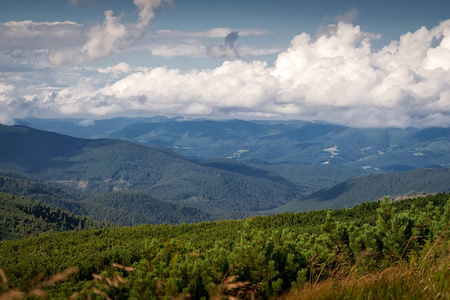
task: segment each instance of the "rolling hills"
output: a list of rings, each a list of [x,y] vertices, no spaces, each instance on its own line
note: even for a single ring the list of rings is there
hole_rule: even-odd
[[[95,140],[81,139],[19,126],[0,126],[0,138],[3,142],[0,146],[0,170],[31,175],[43,181],[67,190],[77,191],[85,196],[99,195],[122,190],[138,190],[158,199],[191,206],[212,211],[218,210],[233,211],[253,211],[270,209],[298,198],[305,194],[303,188],[272,173],[265,171],[257,176],[241,171],[237,172],[196,163],[167,150],[135,144],[127,141],[103,139]]]
[[[272,141],[274,159],[267,161],[254,158],[252,153],[244,151],[234,158],[186,158],[159,146],[153,147],[123,140],[75,138],[22,126],[0,126],[0,167],[0,171],[23,174],[50,186],[36,188],[45,191],[14,194],[83,215],[90,215],[97,219],[122,225],[194,222],[227,218],[232,219],[264,213],[350,207],[362,202],[376,200],[386,195],[395,197],[413,192],[435,193],[448,191],[450,187],[446,156],[449,131],[445,129],[357,129],[327,124],[292,122],[278,123],[234,121],[186,121],[152,118],[138,125],[125,117],[117,120],[109,120],[103,129],[112,129],[118,121],[126,123],[120,130],[112,130],[108,134],[119,138],[140,138],[152,128],[157,128],[167,139],[202,142],[206,145],[222,145],[224,149],[237,143],[250,143],[256,140]],[[304,161],[314,156],[313,148],[328,157],[328,163],[314,164],[303,162],[278,161],[277,155],[287,149],[294,140],[305,145],[297,147],[296,155],[305,154]],[[426,163],[431,158],[440,164],[432,166],[442,169],[419,169],[406,172],[381,173],[381,169],[357,165],[375,160],[402,170]],[[417,147],[412,155],[409,148],[419,143],[435,151],[430,156]],[[343,152],[344,147],[338,146],[323,149],[326,141],[333,143],[339,140],[350,150]],[[270,147],[261,146],[258,151],[270,151]],[[412,157],[402,161],[406,152]],[[370,143],[375,147],[360,148]]]

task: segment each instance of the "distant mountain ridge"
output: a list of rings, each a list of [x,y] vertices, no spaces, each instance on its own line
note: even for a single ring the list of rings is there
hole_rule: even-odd
[[[279,213],[287,211],[295,212],[325,209],[340,209],[346,206],[350,208],[362,202],[374,201],[388,195],[392,198],[406,195],[411,192],[432,194],[450,191],[450,169],[416,169],[409,171],[366,175],[354,178],[312,194],[300,200],[295,200],[272,210],[271,213]]]
[[[352,128],[339,125],[316,122],[294,121],[193,120],[171,119],[160,117],[151,118],[118,118],[85,122],[81,120],[56,120],[30,119],[16,120],[17,123],[37,128],[88,138],[115,138],[132,141],[139,144],[152,145],[161,145],[185,157],[198,158],[231,158],[237,160],[260,160],[272,163],[300,163],[314,165],[327,165],[344,166],[369,173],[406,171],[417,168],[450,168],[450,129],[433,127],[424,129],[414,128]]]
[[[150,206],[140,206],[146,201],[161,209],[167,205],[182,205],[170,208],[175,214],[188,208],[197,209],[187,221],[218,219],[228,211],[230,218],[261,213],[350,207],[362,202],[375,200],[387,195],[395,197],[414,192],[435,193],[449,191],[448,170],[450,159],[450,128],[360,129],[330,124],[290,121],[283,122],[230,120],[224,121],[200,120],[185,121],[177,119],[158,118],[138,119],[118,118],[92,122],[90,131],[102,136],[115,137],[123,140],[75,138],[18,126],[0,126],[0,139],[8,142],[0,145],[0,170],[28,174],[69,191],[81,193],[85,199],[93,196],[90,211],[96,211],[106,204],[111,215],[119,216],[120,222],[143,220],[138,209],[147,210]],[[64,121],[37,120],[49,127]],[[127,207],[123,199],[131,199],[134,208]],[[169,215],[160,214],[163,219],[171,221]],[[223,157],[207,158],[220,152]],[[158,141],[158,147],[145,146]],[[72,130],[80,126],[72,122]],[[189,159],[180,156],[191,153]],[[107,199],[116,199],[108,204]],[[102,133],[101,128],[109,130]],[[170,151],[160,145],[176,151]]]
[[[81,139],[19,126],[2,126],[0,128],[0,170],[27,174],[66,189],[70,188],[88,195],[98,195],[123,190],[138,190],[161,200],[170,201],[208,210],[243,211],[250,211],[270,209],[305,195],[302,188],[289,181],[280,179],[277,175],[260,177],[198,164],[169,151],[135,144],[126,141],[105,139],[95,140]]]

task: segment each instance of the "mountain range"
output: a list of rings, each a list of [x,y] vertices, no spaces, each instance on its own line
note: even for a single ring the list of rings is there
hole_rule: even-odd
[[[87,121],[80,119],[37,119],[31,118],[16,120],[18,124],[84,138],[110,138],[126,140],[145,145],[160,145],[187,158],[229,158],[240,161],[257,160],[272,164],[290,163],[313,165],[333,165],[360,171],[360,175],[370,173],[404,171],[420,168],[446,168],[450,166],[450,128],[444,128],[352,128],[328,123],[297,121],[253,121],[231,120],[186,120],[178,118],[152,117],[154,118],[117,118],[106,120]]]
[[[16,120],[26,126],[0,126],[0,192],[23,197],[78,214],[120,225],[196,222],[209,220],[241,218],[254,215],[318,209],[351,207],[362,202],[373,201],[387,195],[393,198],[411,193],[438,193],[450,190],[449,164],[450,160],[450,130],[445,128],[408,129],[359,129],[324,123],[288,121],[279,122],[230,120],[224,121],[168,119],[163,117],[147,118],[118,118],[107,120],[89,121],[77,119],[32,119]],[[35,129],[28,126],[39,127],[53,132]],[[74,137],[65,134],[79,135]]]
[[[123,190],[136,190],[161,200],[173,202],[213,211],[219,210],[232,211],[254,211],[274,208],[304,195],[303,188],[272,172],[263,170],[256,171],[251,167],[242,164],[238,169],[227,168],[227,163],[223,162],[219,168],[208,164],[204,161],[200,164],[163,149],[145,146],[120,140],[101,139],[97,140],[81,139],[20,126],[0,126],[0,170],[30,175],[69,191],[75,191],[87,196],[98,195]],[[231,162],[234,168],[239,163]]]

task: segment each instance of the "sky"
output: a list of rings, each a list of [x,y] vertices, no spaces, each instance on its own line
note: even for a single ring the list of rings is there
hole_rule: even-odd
[[[83,124],[92,124],[91,120],[123,116],[147,116],[162,115],[170,117],[253,120],[258,119],[323,121],[355,127],[411,127],[450,126],[450,0],[411,1],[290,0],[16,0],[0,2],[0,123],[12,125],[15,118],[33,117],[46,118],[84,118]]]

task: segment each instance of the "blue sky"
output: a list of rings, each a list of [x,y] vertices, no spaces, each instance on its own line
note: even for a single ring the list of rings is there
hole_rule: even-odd
[[[360,127],[406,127],[449,126],[450,100],[450,1],[339,1],[333,0],[302,1],[284,0],[277,1],[257,0],[129,0],[113,1],[91,0],[15,0],[0,5],[0,123],[12,124],[14,118],[30,116],[41,117],[75,117],[95,119],[117,116],[154,115],[219,118],[319,120]]]

